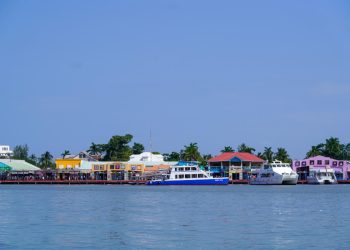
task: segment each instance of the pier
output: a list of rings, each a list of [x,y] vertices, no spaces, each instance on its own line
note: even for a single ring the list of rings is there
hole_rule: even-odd
[[[113,185],[119,185],[123,184],[138,185],[146,184],[146,181],[142,180],[2,180],[1,179],[0,184],[44,184],[61,185],[59,184],[66,185]]]

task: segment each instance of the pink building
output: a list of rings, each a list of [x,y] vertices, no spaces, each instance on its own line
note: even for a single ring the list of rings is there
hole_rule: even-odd
[[[301,160],[293,160],[292,163],[292,168],[298,173],[300,181],[301,180],[306,180],[307,176],[309,175],[310,169],[331,167],[335,172],[335,174],[338,180],[346,180],[350,179],[350,162],[345,160],[336,160],[328,157],[320,156],[316,156],[307,159]]]

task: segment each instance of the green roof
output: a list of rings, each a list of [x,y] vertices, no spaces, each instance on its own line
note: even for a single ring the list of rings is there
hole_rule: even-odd
[[[1,159],[0,160],[0,164],[8,166],[11,170],[12,171],[36,171],[41,170],[41,169],[23,160]]]

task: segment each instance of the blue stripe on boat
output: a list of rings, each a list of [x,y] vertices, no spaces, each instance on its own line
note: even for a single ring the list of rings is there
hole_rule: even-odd
[[[146,184],[151,185],[227,185],[229,181],[229,179],[227,178],[216,178],[210,179],[212,178],[208,179],[191,179],[171,180],[156,180],[150,181]]]

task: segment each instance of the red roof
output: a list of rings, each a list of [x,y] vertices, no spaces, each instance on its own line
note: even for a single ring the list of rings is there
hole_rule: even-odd
[[[256,156],[256,155],[244,152],[226,152],[210,159],[209,162],[220,162],[229,161],[234,158],[236,157],[240,159],[241,161],[256,162],[264,162],[264,160]]]

